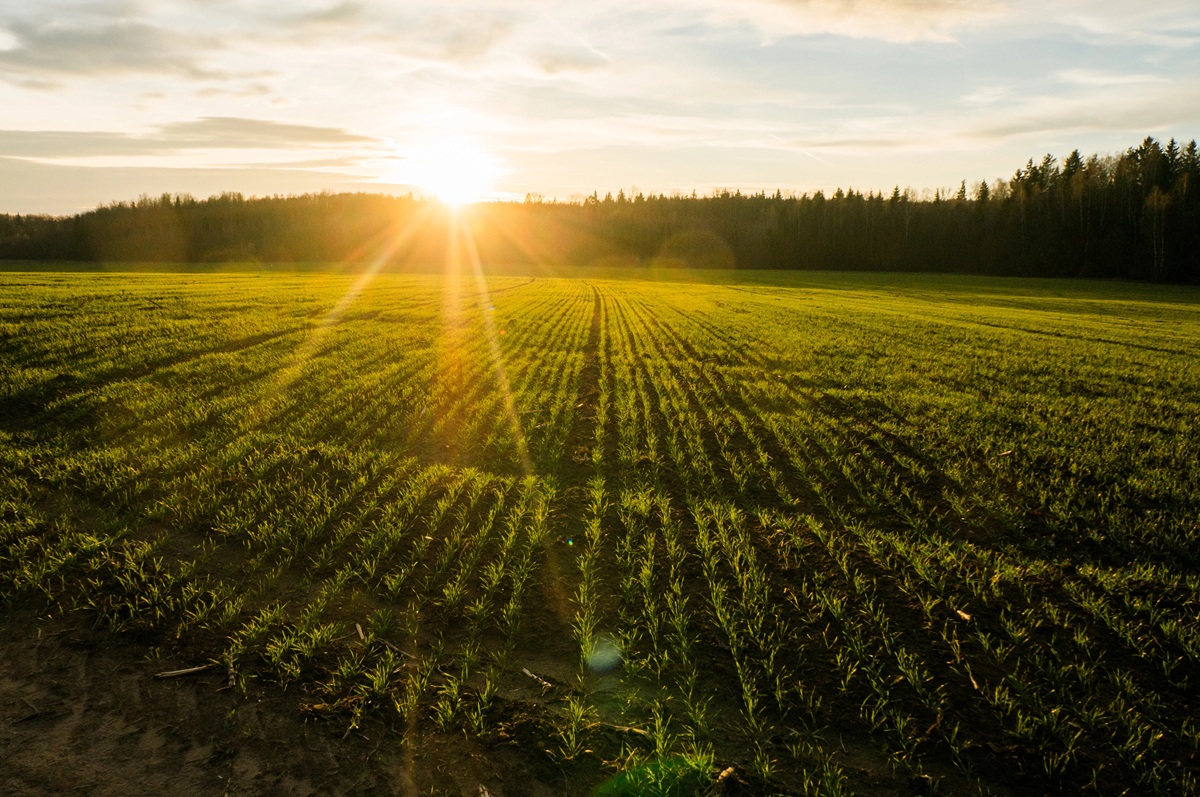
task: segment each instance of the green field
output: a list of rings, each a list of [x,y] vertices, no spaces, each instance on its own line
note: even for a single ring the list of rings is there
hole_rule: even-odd
[[[429,738],[523,760],[532,780],[566,792],[620,794],[1197,794],[1200,782],[1200,291],[1125,284],[874,275],[644,272],[638,280],[599,270],[564,278],[506,276],[0,273],[0,604],[103,627],[153,662],[217,663],[218,683],[247,696],[283,694],[279,707],[341,732],[383,734],[400,746]],[[487,785],[495,794],[524,792],[511,783]]]

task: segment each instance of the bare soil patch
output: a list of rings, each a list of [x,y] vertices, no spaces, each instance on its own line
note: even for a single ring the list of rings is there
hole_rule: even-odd
[[[43,619],[29,607],[18,607],[0,617],[0,757],[6,762],[0,775],[0,793],[15,795],[59,795],[76,793],[128,797],[177,794],[200,795],[435,794],[462,795],[554,795],[576,790],[557,769],[518,749],[519,723],[514,726],[515,740],[487,743],[426,728],[407,730],[375,720],[351,735],[332,721],[308,718],[301,709],[304,695],[269,684],[255,684],[245,697],[227,688],[225,674],[216,668],[187,676],[159,679],[154,674],[197,664],[165,657],[152,662],[140,641],[92,629],[73,619]]]

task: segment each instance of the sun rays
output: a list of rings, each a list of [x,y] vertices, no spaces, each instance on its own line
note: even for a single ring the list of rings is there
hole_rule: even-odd
[[[323,315],[314,328],[292,355],[289,362],[276,374],[271,391],[274,395],[282,393],[299,377],[333,327],[337,324],[347,310],[381,272],[394,263],[396,257],[425,227],[432,209],[426,206],[409,218],[403,226],[397,229],[388,229],[375,239],[364,243],[359,249],[345,259],[349,265],[360,261],[364,264],[361,271],[334,305]]]
[[[487,345],[492,373],[510,428],[518,461],[525,476],[533,475],[534,471],[513,393],[504,364],[498,333],[491,310],[493,305],[475,239],[471,216],[455,211],[450,217],[446,270],[446,291],[456,290],[462,285],[461,278],[466,272],[468,279],[474,277],[476,292],[474,305],[480,313],[480,319]],[[452,304],[462,312],[464,303],[460,299]],[[458,321],[448,317],[447,322]],[[451,306],[448,296],[447,307]]]
[[[417,202],[418,209],[367,241],[346,260],[345,266],[358,261],[363,264],[346,284],[338,299],[320,316],[271,381],[269,394],[277,396],[285,393],[311,369],[343,319],[353,315],[353,309],[380,275],[393,271],[438,269],[443,276],[441,325],[437,335],[438,371],[445,376],[468,373],[467,382],[450,387],[451,392],[492,392],[498,405],[497,423],[506,426],[511,442],[512,463],[524,478],[537,475],[521,419],[516,392],[510,380],[501,341],[502,332],[493,316],[493,300],[476,236],[501,235],[526,254],[530,255],[530,244],[520,230],[509,229],[502,218],[493,218],[486,207],[458,207],[445,202]],[[452,439],[462,430],[450,423],[437,446],[448,464],[457,464],[460,448],[469,447],[470,442]],[[457,359],[466,356],[478,357],[479,366],[463,369]],[[430,246],[435,237],[444,235],[442,247]]]

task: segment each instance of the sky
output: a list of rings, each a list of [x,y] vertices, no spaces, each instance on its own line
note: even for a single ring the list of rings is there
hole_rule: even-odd
[[[529,0],[293,0],[0,0],[0,212],[69,214],[146,194],[291,194],[325,190],[433,194],[455,201],[535,195],[565,200],[605,192],[775,191],[937,189],[1008,177],[1031,156],[1119,152],[1148,136],[1186,141],[1200,136],[1200,3],[1190,0],[594,0],[584,3]]]

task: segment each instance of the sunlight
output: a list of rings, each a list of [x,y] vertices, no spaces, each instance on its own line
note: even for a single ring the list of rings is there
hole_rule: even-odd
[[[487,341],[493,370],[513,436],[518,459],[525,476],[535,475],[512,389],[506,371],[499,342],[499,337],[493,317],[490,312],[483,312],[481,316],[484,334]],[[456,279],[466,270],[475,276],[477,308],[489,308],[493,306],[492,301],[471,225],[467,219],[456,217],[451,223],[447,272]]]
[[[537,476],[518,408],[516,393],[509,379],[499,337],[504,332],[496,327],[493,301],[476,240],[475,224],[486,215],[451,214],[446,267],[446,331],[471,328],[462,324],[462,314],[467,311],[469,297],[462,277],[475,276],[475,295],[472,309],[480,313],[483,335],[487,343],[494,378],[510,428],[518,462],[528,484],[536,484]],[[541,545],[544,556],[545,580],[551,599],[549,607],[564,625],[570,624],[573,614],[571,598],[562,574],[566,566],[557,547],[543,539]]]
[[[308,337],[291,355],[288,362],[279,369],[271,383],[270,394],[280,394],[294,383],[317,352],[325,337],[340,320],[343,314],[365,290],[382,270],[386,268],[394,254],[400,250],[417,234],[422,231],[428,221],[428,213],[423,211],[418,213],[401,228],[389,230],[381,234],[379,239],[364,241],[361,246],[347,257],[347,262],[361,262],[366,266],[347,290],[321,319]]]
[[[494,197],[494,183],[501,173],[501,161],[469,140],[452,138],[417,147],[407,152],[400,170],[403,182],[413,185],[448,205],[457,206],[489,200]]]

